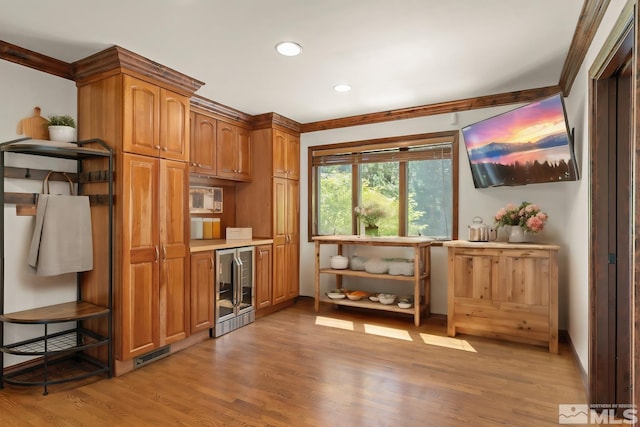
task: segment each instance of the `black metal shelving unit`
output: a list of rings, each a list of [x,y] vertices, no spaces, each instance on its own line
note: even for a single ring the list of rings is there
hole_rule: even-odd
[[[4,177],[10,176],[28,179],[36,179],[49,171],[5,167],[5,152],[77,160],[78,191],[80,195],[83,183],[108,182],[108,194],[90,195],[90,205],[101,204],[108,205],[108,243],[108,253],[107,306],[96,305],[83,300],[81,281],[83,273],[77,273],[77,300],[18,312],[5,313],[5,242],[4,209],[0,209],[0,232],[1,236],[0,255],[0,367],[4,367],[4,354],[36,357],[37,362],[28,364],[23,368],[9,371],[3,368],[0,377],[0,389],[6,384],[33,386],[42,386],[44,395],[48,394],[48,385],[79,380],[97,375],[106,375],[109,379],[113,374],[113,328],[112,324],[113,294],[113,152],[103,141],[96,139],[81,141],[72,144],[53,144],[48,141],[40,141],[24,138],[0,143],[0,197],[3,203],[20,203],[35,204],[38,194],[24,193],[5,193]],[[17,342],[5,343],[4,324],[41,325],[43,332],[41,336]],[[83,173],[83,160],[108,158],[108,170]],[[105,318],[107,322],[107,334],[99,334],[85,327],[86,320]],[[107,346],[106,360],[102,360],[90,354],[90,350]],[[75,325],[66,330],[50,332],[50,326],[64,323]]]

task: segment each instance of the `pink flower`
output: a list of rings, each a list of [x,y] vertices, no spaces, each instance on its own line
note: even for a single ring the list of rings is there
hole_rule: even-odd
[[[536,215],[536,217],[543,221],[543,222],[547,220],[547,215],[543,212],[538,212]]]
[[[536,216],[532,216],[526,221],[526,225],[533,233],[538,232],[542,230],[544,226],[543,222],[540,218]]]

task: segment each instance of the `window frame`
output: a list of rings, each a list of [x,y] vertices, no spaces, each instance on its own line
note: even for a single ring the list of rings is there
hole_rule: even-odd
[[[452,240],[456,240],[458,236],[459,164],[459,131],[443,131],[438,132],[356,141],[318,145],[308,147],[308,221],[307,240],[312,243],[312,237],[317,236],[314,221],[317,214],[318,187],[319,169],[314,164],[314,158],[327,153],[345,153],[352,152],[356,149],[361,152],[389,147],[398,148],[408,148],[433,144],[451,143],[452,177]],[[408,188],[406,169],[408,162],[399,160],[399,180],[400,186],[399,191],[400,197],[406,200]],[[406,203],[401,203],[399,215],[403,219],[399,225],[398,232],[399,236],[406,236],[408,227],[407,220]],[[357,194],[359,187],[359,180],[358,163],[353,163],[352,168],[352,194]],[[352,233],[357,234],[356,223],[352,220]],[[352,196],[352,213],[357,201]]]

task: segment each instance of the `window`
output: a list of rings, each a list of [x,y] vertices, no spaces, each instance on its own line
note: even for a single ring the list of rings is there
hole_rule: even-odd
[[[309,184],[310,235],[358,234],[359,220],[354,211],[357,206],[377,210],[383,214],[368,219],[368,233],[381,236],[425,236],[441,240],[457,238],[457,160],[458,132],[435,133],[310,147],[309,152],[311,166]]]

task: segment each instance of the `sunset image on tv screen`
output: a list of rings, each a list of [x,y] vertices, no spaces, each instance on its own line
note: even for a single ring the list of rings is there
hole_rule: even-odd
[[[567,126],[561,93],[551,97],[531,103],[517,109],[468,126],[462,129],[474,180],[475,186],[480,188],[503,185],[520,185],[545,182],[576,180],[577,174],[570,137]]]

